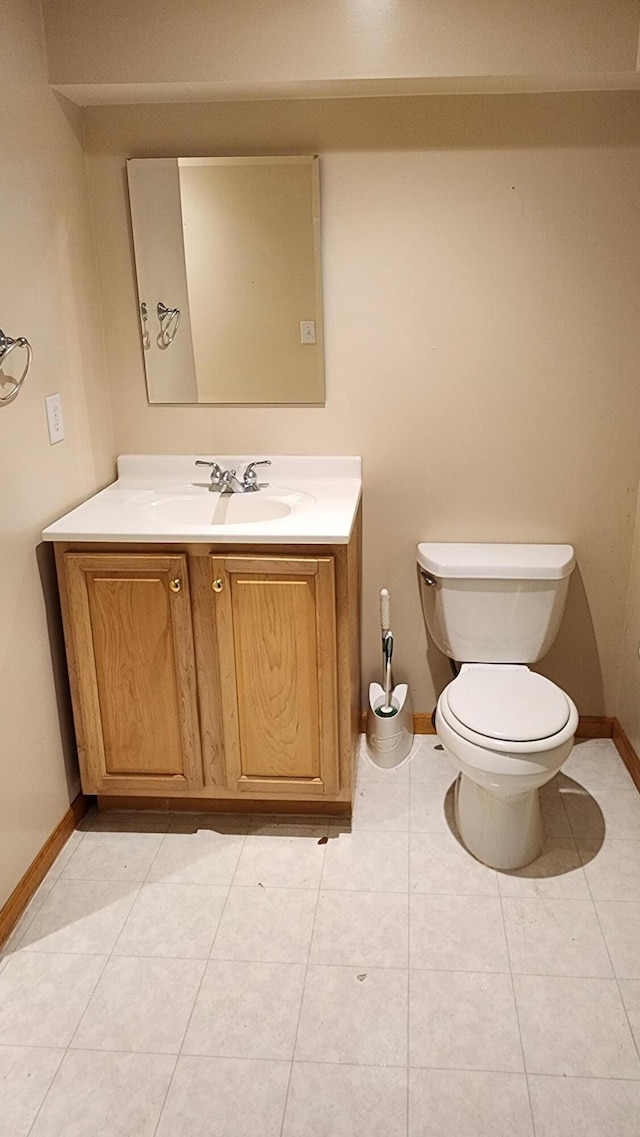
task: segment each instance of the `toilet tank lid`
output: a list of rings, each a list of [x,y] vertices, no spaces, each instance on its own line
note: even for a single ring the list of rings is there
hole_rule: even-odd
[[[451,543],[420,543],[417,547],[417,556],[419,565],[437,578],[518,579],[560,579],[569,576],[575,566],[575,556],[573,546],[565,544]]]

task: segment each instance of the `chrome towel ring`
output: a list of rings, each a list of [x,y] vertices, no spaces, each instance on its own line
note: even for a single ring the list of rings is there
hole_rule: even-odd
[[[33,355],[31,346],[25,337],[12,338],[8,336],[0,329],[0,405],[8,405],[16,398],[29,371]],[[26,356],[23,371],[18,379],[10,376],[3,376],[2,367],[6,359],[17,347],[25,350]],[[7,386],[11,389],[4,395],[2,391]]]
[[[174,339],[178,329],[181,314],[179,308],[169,308],[160,300],[157,305],[157,314],[160,324],[160,330],[156,341],[159,348],[164,349],[170,346]]]

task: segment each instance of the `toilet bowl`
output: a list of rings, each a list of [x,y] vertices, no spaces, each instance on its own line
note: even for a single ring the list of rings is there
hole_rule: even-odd
[[[436,712],[436,732],[460,772],[455,792],[455,818],[466,848],[482,862],[506,871],[524,866],[539,855],[545,838],[537,790],[556,775],[572,750],[579,715],[573,701],[556,685],[523,665],[464,664],[457,678],[441,693]]]
[[[496,869],[509,870],[527,865],[541,853],[544,837],[538,790],[556,774],[571,752],[579,716],[573,701],[553,682],[528,668],[547,653],[558,631],[566,601],[569,578],[576,562],[570,545],[445,544],[423,543],[418,546],[418,567],[425,624],[436,645],[461,667],[457,676],[440,694],[434,723],[441,742],[460,771],[455,790],[455,817],[462,842],[475,857]]]

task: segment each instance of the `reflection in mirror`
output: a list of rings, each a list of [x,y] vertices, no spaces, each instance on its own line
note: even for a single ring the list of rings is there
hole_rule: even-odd
[[[318,157],[130,159],[127,163],[139,303],[139,325],[146,372],[148,396],[150,403],[323,403],[324,382]]]

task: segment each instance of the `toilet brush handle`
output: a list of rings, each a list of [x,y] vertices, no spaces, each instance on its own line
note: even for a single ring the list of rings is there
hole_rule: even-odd
[[[380,595],[380,617],[383,643],[386,634],[390,631],[390,596],[389,592],[386,588],[381,590]]]
[[[391,670],[391,663],[393,651],[393,636],[391,632],[387,631],[384,636],[383,641],[384,675],[385,709],[391,709],[391,702],[392,679]]]

